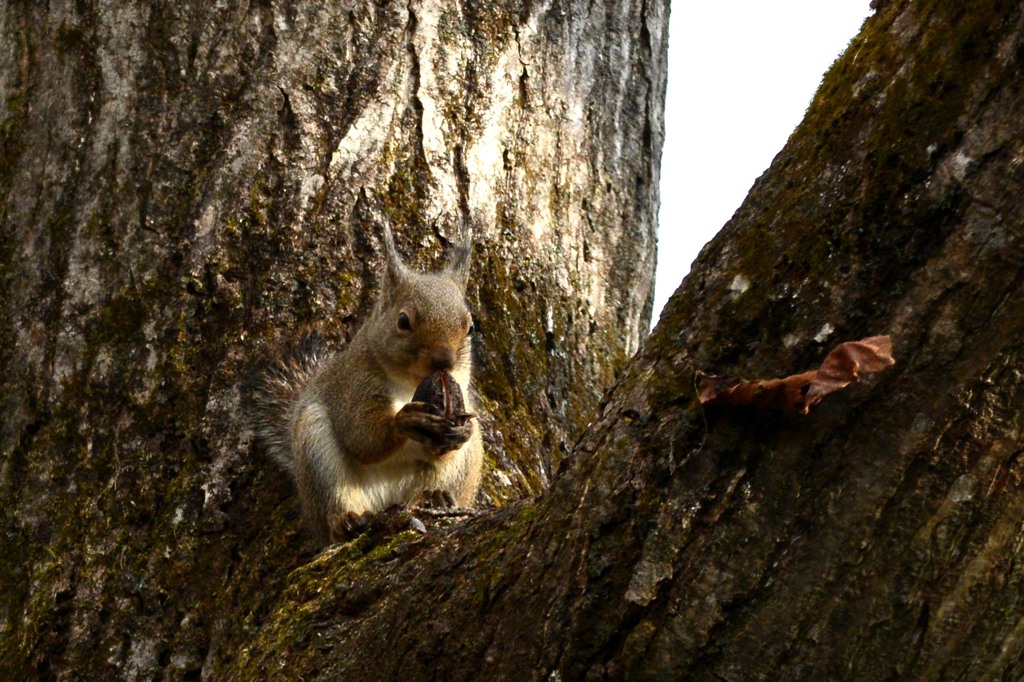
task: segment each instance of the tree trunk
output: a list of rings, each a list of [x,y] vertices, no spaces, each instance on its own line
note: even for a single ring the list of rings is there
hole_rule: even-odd
[[[827,76],[805,120],[732,221],[703,254],[546,493],[440,535],[388,544],[354,570],[352,546],[336,548],[294,574],[232,670],[238,677],[316,675],[349,679],[943,679],[1020,679],[1024,674],[1024,544],[1019,539],[1024,520],[1024,349],[1024,204],[1024,89],[1024,13],[1019,3],[886,3]],[[898,365],[828,397],[805,416],[699,405],[693,379],[698,370],[754,377],[780,376],[815,368],[835,342],[891,334]]]
[[[342,317],[364,307],[373,265],[357,283],[324,279],[352,254],[375,254],[376,238],[340,226],[369,227],[380,215],[410,226],[403,243],[420,251],[429,227],[445,234],[467,223],[480,230],[476,293],[487,343],[481,388],[510,452],[529,452],[556,419],[552,447],[584,416],[537,415],[538,375],[565,366],[565,391],[593,392],[603,374],[600,323],[583,355],[560,348],[562,334],[527,339],[529,329],[547,332],[545,304],[563,295],[581,303],[567,329],[579,335],[587,283],[536,274],[537,294],[518,270],[576,252],[543,239],[575,220],[593,241],[607,220],[634,230],[651,223],[659,134],[665,12],[653,7],[528,7],[501,24],[462,8],[458,33],[416,11],[323,22],[327,48],[287,51],[284,27],[310,19],[304,10],[231,25],[254,32],[234,77],[222,67],[198,70],[233,118],[196,128],[154,113],[181,70],[155,58],[167,79],[129,77],[154,43],[192,65],[229,51],[233,33],[214,33],[193,48],[182,37],[209,24],[166,14],[146,23],[117,15],[118,30],[143,32],[114,63],[102,49],[104,31],[76,36],[59,14],[6,20],[4,154],[4,377],[3,486],[5,522],[2,674],[148,677],[406,679],[1019,679],[1024,673],[1022,623],[1024,395],[1023,109],[1024,13],[1019,3],[886,2],[828,75],[805,120],[734,218],[704,253],[544,494],[447,529],[334,546],[311,561],[299,551],[293,500],[275,472],[252,454],[239,403],[254,349],[284,325]],[[551,86],[544,104],[509,104],[562,127],[540,129],[500,170],[512,225],[498,209],[492,229],[471,199],[489,176],[460,171],[451,127],[438,126],[450,155],[431,156],[430,112],[473,125],[474,105],[445,115],[425,83],[450,84],[437,65],[484,57],[505,36],[528,77]],[[828,398],[805,416],[698,405],[693,383],[696,370],[767,378],[812,369],[836,341],[891,334],[898,365]],[[96,99],[88,108],[65,106],[90,80],[71,76],[68,49],[139,100]],[[266,71],[347,73],[375,94],[340,86],[323,111],[311,107],[332,91],[302,75],[254,94]],[[357,134],[388,118],[384,92],[410,92],[386,140]],[[322,185],[303,195],[306,147],[324,149]],[[331,121],[352,102],[384,108],[361,128]],[[523,167],[547,142],[565,175]],[[449,47],[426,69],[424,34],[434,27]],[[405,151],[352,154],[345,145],[365,138]],[[650,262],[602,252],[600,261],[618,272]],[[497,101],[464,71],[462,96]],[[281,115],[260,129],[257,103],[272,101]],[[570,171],[613,182],[562,186]],[[177,114],[208,122],[199,97]],[[351,60],[360,48],[379,57],[364,71]],[[303,23],[291,39],[319,41]],[[392,61],[372,50],[396,40]],[[498,257],[518,243],[514,267]],[[628,236],[599,243],[627,249]],[[566,151],[572,133],[583,159]]]
[[[365,315],[381,275],[383,220],[392,222],[400,250],[419,268],[438,264],[444,241],[472,231],[476,250],[470,294],[481,336],[477,365],[488,461],[481,504],[499,504],[541,491],[650,322],[665,65],[667,2],[591,3],[587,9],[556,2],[274,2],[231,3],[10,1],[0,10],[0,187],[0,226],[0,391],[5,418],[0,429],[3,542],[0,563],[0,679],[223,678],[287,588],[289,571],[308,562],[313,551],[300,532],[293,487],[253,443],[246,403],[267,348],[294,339],[302,327],[316,326],[337,346]]]

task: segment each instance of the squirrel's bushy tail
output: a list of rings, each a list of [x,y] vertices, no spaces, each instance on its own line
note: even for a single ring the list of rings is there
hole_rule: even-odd
[[[326,354],[322,337],[318,332],[312,331],[304,336],[296,345],[278,356],[261,376],[255,388],[255,431],[265,450],[290,473],[294,475],[294,465],[291,450],[291,421],[301,392],[313,377]]]

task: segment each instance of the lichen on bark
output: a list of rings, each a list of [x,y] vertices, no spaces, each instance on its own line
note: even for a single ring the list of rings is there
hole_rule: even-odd
[[[663,85],[664,6],[638,3],[581,9],[554,3],[260,3],[238,4],[14,2],[0,15],[0,221],[0,347],[4,420],[0,428],[3,547],[0,575],[0,678],[65,677],[78,673],[125,678],[220,676],[276,608],[289,583],[315,574],[312,549],[300,531],[292,486],[256,448],[246,414],[252,380],[268,348],[313,325],[337,348],[370,308],[382,258],[380,222],[391,221],[404,254],[419,268],[438,264],[445,240],[473,230],[476,264],[469,294],[481,329],[477,381],[490,455],[483,504],[502,504],[543,490],[600,395],[647,328],[650,311]],[[625,25],[651,23],[654,46],[638,52]],[[610,59],[601,42],[623,43]]]
[[[1022,254],[1020,86],[1024,20],[1016,4],[986,2],[969,12],[945,3],[886,4],[831,72],[805,121],[732,221],[704,253],[564,464],[551,489],[519,517],[517,505],[422,543],[324,599],[325,647],[331,652],[372,650],[377,641],[408,655],[370,661],[359,656],[321,662],[317,672],[361,679],[371,676],[473,678],[482,672],[499,679],[892,679],[1015,679],[1021,675],[1024,649],[1020,628],[1021,545],[1014,539],[1024,520],[1021,471]],[[699,407],[693,377],[698,368],[760,377],[812,366],[834,340],[891,332],[898,364],[888,373],[825,401],[808,417]],[[342,594],[386,585],[386,596],[356,613],[332,618]],[[927,92],[937,77],[952,84],[922,99],[890,98],[884,92]],[[878,164],[893,144],[919,153]],[[289,649],[263,640],[263,661]],[[418,595],[441,584],[424,612]],[[283,608],[263,635],[280,633]],[[950,139],[949,148],[927,151],[936,139]],[[863,82],[876,83],[874,94],[864,98]],[[926,127],[896,125],[906,116]],[[410,632],[395,623],[417,623]]]
[[[1024,17],[1018,4],[986,0],[970,7],[934,2],[886,2],[831,71],[802,125],[670,302],[658,325],[594,412],[586,407],[630,350],[647,309],[666,41],[664,3],[452,5],[437,13],[416,3],[196,8],[156,4],[115,13],[86,4],[20,5],[2,17],[4,41],[28,49],[3,53],[0,85],[6,104],[4,152],[16,162],[3,203],[3,375],[3,550],[0,565],[0,677],[178,678],[713,679],[1017,679],[1024,671],[1020,624],[1022,495],[1021,336],[1024,331],[1021,93]],[[483,332],[480,390],[493,418],[490,446],[509,480],[488,490],[494,499],[551,484],[543,494],[429,533],[359,539],[317,555],[302,537],[289,481],[257,456],[244,419],[246,377],[261,349],[293,327],[318,321],[337,342],[369,303],[380,247],[373,226],[386,217],[399,224],[400,244],[421,264],[437,261],[440,239],[471,225],[478,233],[474,301]],[[889,333],[898,365],[824,402],[806,417],[700,407],[692,379],[697,369],[744,376],[779,376],[811,366],[834,341]],[[433,77],[473,72],[480,80],[459,109],[458,92]],[[502,152],[471,162],[484,138]],[[575,443],[563,459],[548,452]]]

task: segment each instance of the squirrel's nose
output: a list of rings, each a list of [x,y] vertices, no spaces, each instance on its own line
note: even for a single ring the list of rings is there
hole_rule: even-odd
[[[444,349],[435,352],[430,356],[429,366],[432,371],[445,370],[453,370],[455,363],[455,353],[449,349]]]

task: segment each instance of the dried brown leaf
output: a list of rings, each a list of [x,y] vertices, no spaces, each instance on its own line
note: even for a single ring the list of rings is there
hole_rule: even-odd
[[[806,414],[811,407],[827,395],[859,380],[862,374],[880,372],[894,364],[891,340],[889,336],[876,336],[857,341],[843,343],[835,347],[827,356],[819,369],[779,379],[748,380],[699,374],[700,400],[702,404],[728,405],[733,406],[748,405],[760,408],[789,410]]]

